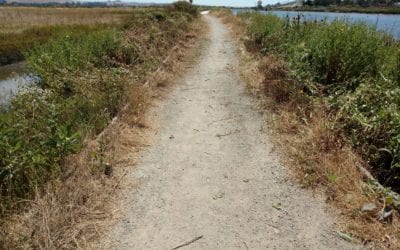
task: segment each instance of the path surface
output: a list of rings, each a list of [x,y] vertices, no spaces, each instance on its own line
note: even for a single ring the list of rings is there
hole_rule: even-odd
[[[204,49],[198,65],[187,73],[162,107],[157,110],[161,127],[154,144],[143,155],[138,165],[127,178],[138,179],[141,185],[128,196],[128,209],[122,220],[115,226],[110,237],[112,249],[171,249],[200,236],[204,237],[181,249],[350,249],[356,247],[337,237],[335,232],[334,218],[325,211],[324,203],[313,198],[309,193],[286,180],[285,168],[280,164],[273,147],[266,134],[262,132],[263,122],[262,115],[257,111],[256,102],[247,95],[234,67],[238,62],[235,45],[225,26],[214,17],[204,16],[211,28],[209,45]]]

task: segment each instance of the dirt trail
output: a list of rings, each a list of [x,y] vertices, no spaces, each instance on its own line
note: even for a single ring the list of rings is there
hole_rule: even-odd
[[[263,117],[258,111],[254,100],[246,94],[245,87],[240,81],[236,66],[238,62],[235,44],[229,35],[227,28],[216,19],[210,16],[204,16],[211,28],[210,41],[202,53],[199,64],[188,72],[164,104],[156,110],[161,128],[155,139],[154,145],[144,152],[137,167],[124,178],[139,180],[139,187],[128,195],[128,208],[122,220],[115,226],[110,235],[111,241],[106,244],[107,248],[118,249],[172,249],[200,236],[204,237],[182,248],[191,249],[353,249],[355,246],[337,237],[334,218],[326,212],[324,203],[286,179],[287,175],[277,156],[274,147],[263,130]]]

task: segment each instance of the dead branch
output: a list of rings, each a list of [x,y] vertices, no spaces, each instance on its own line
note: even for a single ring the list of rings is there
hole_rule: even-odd
[[[196,241],[201,240],[199,239],[203,238],[203,235],[202,235],[200,236],[199,236],[190,241],[180,245],[172,249],[173,250],[179,249],[179,248],[187,246],[195,242]]]

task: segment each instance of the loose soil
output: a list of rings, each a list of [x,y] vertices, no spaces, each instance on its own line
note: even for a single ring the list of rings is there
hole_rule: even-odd
[[[279,158],[279,150],[273,144],[269,138],[263,113],[259,112],[256,100],[248,94],[239,77],[237,47],[228,30],[217,18],[206,15],[204,17],[210,27],[209,42],[204,48],[198,62],[177,83],[175,88],[161,104],[152,111],[153,120],[157,122],[160,128],[154,138],[153,144],[144,151],[138,163],[124,178],[123,183],[136,183],[134,189],[125,189],[121,197],[122,216],[101,245],[107,249],[173,249],[177,247],[189,249],[354,249],[359,247],[340,238],[337,233],[340,229],[335,222],[335,215],[327,210],[325,203],[321,198],[300,187],[287,177],[290,166],[283,166]]]

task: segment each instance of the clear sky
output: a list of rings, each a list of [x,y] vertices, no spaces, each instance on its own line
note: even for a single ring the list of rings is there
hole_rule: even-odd
[[[193,0],[194,4],[205,5],[225,6],[246,7],[251,7],[256,5],[256,0]],[[173,0],[122,0],[125,1],[137,2],[146,3],[167,3],[176,2]],[[263,0],[263,5],[274,3],[276,3],[280,0]]]

